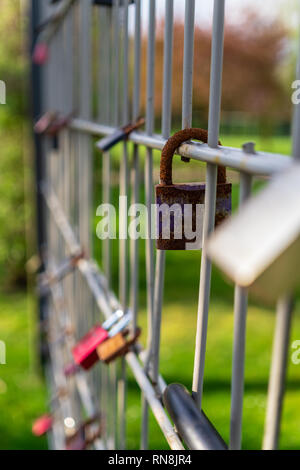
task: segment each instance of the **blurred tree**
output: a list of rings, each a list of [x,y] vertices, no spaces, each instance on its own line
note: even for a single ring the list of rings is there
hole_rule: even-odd
[[[25,217],[24,194],[23,145],[24,126],[27,102],[24,98],[24,78],[26,81],[26,59],[22,51],[21,30],[21,13],[19,0],[1,0],[0,5],[0,79],[6,83],[6,105],[0,105],[0,133],[1,147],[0,170],[0,264],[1,286],[10,287],[24,284],[25,280],[24,266],[25,262]]]
[[[223,84],[223,95],[222,108],[224,112],[239,113],[246,113],[253,119],[263,121],[286,119],[289,115],[290,109],[290,84],[283,83],[280,77],[280,66],[284,62],[288,49],[289,36],[287,27],[280,21],[276,19],[271,20],[256,13],[247,11],[241,18],[239,23],[235,22],[226,24],[225,36]],[[211,27],[195,27],[195,56],[193,93],[194,107],[194,120],[202,123],[207,121],[209,94],[211,42]],[[184,24],[177,20],[174,26],[174,44],[173,85],[173,112],[175,119],[181,115],[182,91]],[[155,112],[157,117],[161,114],[162,98],[164,23],[159,23],[157,31],[155,85]],[[143,57],[145,63],[147,50],[147,38],[143,39]],[[146,67],[144,62],[142,83],[146,84]],[[145,103],[145,86],[143,92],[143,103]]]

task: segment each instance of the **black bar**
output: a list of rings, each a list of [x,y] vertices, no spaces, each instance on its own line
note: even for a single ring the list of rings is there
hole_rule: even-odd
[[[44,202],[40,190],[40,184],[44,177],[43,153],[41,136],[33,134],[35,153],[35,183],[36,205],[37,242],[37,249],[42,263],[40,271],[44,271],[43,260],[43,255],[46,244],[46,238],[44,214]],[[31,61],[31,106],[32,122],[35,122],[40,116],[42,111],[41,106],[41,73],[40,68]],[[40,12],[41,0],[32,0],[30,13],[31,25],[30,58],[32,55],[37,37],[36,28],[40,20]],[[45,340],[40,332],[40,345],[39,343],[40,354],[42,365],[48,360],[48,351]],[[39,316],[41,324],[44,322],[47,316],[47,302],[46,298],[39,298]]]
[[[116,145],[127,137],[127,134],[122,129],[116,131],[113,135],[110,135],[102,139],[98,142],[96,143],[96,147],[103,152],[106,152]]]
[[[44,245],[45,239],[45,235],[43,219],[43,213],[42,206],[43,204],[41,195],[39,191],[39,185],[44,176],[42,161],[42,145],[41,138],[34,134],[35,154],[36,189],[37,217],[38,239],[38,245],[39,251]],[[31,92],[32,114],[33,123],[37,121],[41,114],[41,86],[40,67],[39,67],[32,63],[31,70]],[[37,36],[35,32],[35,28],[38,23],[40,14],[40,0],[32,0],[31,15],[31,54],[33,50]]]
[[[179,384],[172,384],[167,387],[163,395],[164,404],[174,424],[179,435],[190,450],[227,450],[227,446],[220,435],[203,412],[198,409],[192,397],[185,387]]]
[[[113,5],[113,0],[94,0],[94,5],[103,6],[112,7]],[[121,7],[124,2],[124,0],[120,0],[120,5]],[[129,0],[129,4],[135,3],[134,2],[134,0]]]

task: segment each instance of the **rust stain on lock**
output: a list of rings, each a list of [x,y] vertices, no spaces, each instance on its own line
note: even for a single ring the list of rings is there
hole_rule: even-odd
[[[195,233],[197,226],[197,205],[204,205],[205,201],[205,183],[195,183],[173,184],[172,173],[172,166],[173,156],[176,150],[185,142],[191,139],[197,139],[207,144],[208,134],[206,130],[194,128],[190,128],[179,132],[169,139],[162,152],[160,171],[160,184],[156,186],[156,203],[159,210],[164,204],[170,207],[176,205],[181,206],[182,222],[182,235],[180,239],[175,239],[175,228],[174,213],[170,214],[169,222],[170,239],[163,239],[163,223],[162,219],[163,215],[159,213],[157,249],[162,250],[186,250],[186,243],[192,243],[196,240],[189,240],[184,237],[184,205],[192,205],[192,229]],[[231,212],[231,203],[232,185],[226,181],[226,168],[222,166],[218,166],[218,173],[217,196],[215,222],[217,227]]]
[[[136,332],[130,336],[128,330],[119,333],[113,337],[104,342],[98,346],[97,351],[98,356],[101,361],[109,364],[119,357],[125,356],[136,343],[139,338],[141,334],[141,329],[137,328]]]

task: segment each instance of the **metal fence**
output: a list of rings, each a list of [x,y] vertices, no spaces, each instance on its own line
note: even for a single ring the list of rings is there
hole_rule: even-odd
[[[132,2],[115,0],[112,7],[88,0],[52,2],[45,0],[32,0],[32,15],[35,40],[40,40],[36,28],[66,4],[71,3],[67,14],[49,38],[49,59],[43,67],[33,66],[34,113],[36,118],[48,111],[57,111],[67,115],[75,111],[76,115],[59,134],[55,142],[52,138],[36,136],[38,203],[39,246],[45,265],[45,271],[54,273],[64,259],[84,253],[72,275],[51,286],[49,298],[40,302],[42,319],[48,321],[48,346],[50,359],[46,366],[54,424],[50,439],[51,448],[64,448],[68,418],[72,417],[77,424],[101,411],[106,415],[105,433],[93,442],[96,449],[124,449],[126,445],[126,369],[130,368],[142,395],[141,449],[147,449],[149,412],[150,408],[171,449],[183,449],[178,422],[176,431],[160,399],[167,385],[159,373],[160,337],[165,264],[165,251],[156,251],[150,236],[145,244],[146,260],[148,331],[147,352],[140,349],[132,351],[117,364],[97,366],[90,374],[79,372],[71,378],[65,378],[64,367],[70,358],[70,351],[75,342],[95,323],[108,318],[117,309],[132,309],[134,329],[138,323],[139,257],[140,241],[119,240],[119,296],[112,294],[112,256],[110,239],[103,241],[103,257],[100,269],[93,261],[93,197],[97,188],[93,188],[93,136],[111,135],[116,128],[138,118],[141,110],[140,93],[142,85],[147,87],[146,126],[144,132],[133,132],[128,139],[133,145],[133,155],[128,141],[122,143],[122,156],[119,169],[119,195],[131,195],[132,202],[145,202],[149,210],[153,201],[153,149],[161,150],[171,133],[172,76],[174,0],[165,0],[165,25],[162,122],[160,135],[154,134],[154,84],[155,62],[156,1],[148,0],[147,33],[147,84],[141,83],[141,0]],[[258,152],[254,155],[247,149],[218,147],[219,135],[223,57],[225,0],[215,0],[213,18],[208,145],[184,144],[178,150],[180,156],[207,163],[204,226],[204,242],[213,229],[216,200],[217,164],[231,168],[240,174],[240,206],[250,197],[253,176],[271,176],[292,165],[292,160],[283,156]],[[278,443],[291,313],[291,299],[281,299],[278,306],[264,442],[264,449],[275,449]],[[234,331],[230,436],[229,449],[239,449],[241,445],[247,303],[247,290],[236,286],[234,305]],[[201,411],[211,282],[211,263],[206,255],[205,244],[202,254],[193,384],[194,402]],[[192,126],[192,98],[194,51],[195,0],[185,0],[185,10],[182,127],[187,128]],[[111,202],[112,166],[111,154],[107,151],[102,157],[102,202]],[[294,157],[300,157],[299,132],[299,116],[295,117],[294,132]],[[141,158],[145,158],[145,173],[144,177],[145,201],[139,201],[141,182],[139,178]],[[213,439],[209,444],[203,435],[197,440],[199,448],[214,448]],[[129,8],[134,22],[132,31],[129,26]],[[175,416],[170,398],[168,405],[171,417]],[[141,157],[140,148],[145,148],[145,156]],[[212,431],[204,425],[204,434]],[[185,435],[187,446],[190,439]]]

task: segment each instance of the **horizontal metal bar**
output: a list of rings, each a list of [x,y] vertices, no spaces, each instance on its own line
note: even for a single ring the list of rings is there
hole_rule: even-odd
[[[163,398],[164,403],[167,410],[176,427],[177,431],[190,450],[227,450],[227,447],[222,438],[203,412],[199,410],[195,402],[190,394],[185,387],[179,384],[172,384],[167,387],[164,393]]]
[[[209,148],[207,144],[200,144],[188,143],[180,146],[177,152],[178,155],[205,162],[229,167],[235,170],[254,175],[264,176],[268,176],[286,169],[292,164],[292,160],[288,157],[280,154],[275,154],[264,152],[258,152],[254,154],[246,154],[243,150],[229,147],[219,147],[216,149]],[[74,119],[70,124],[71,129],[87,133],[93,135],[109,135],[115,132],[116,128],[105,126],[89,121],[78,119]],[[158,135],[149,136],[141,132],[133,132],[128,139],[133,143],[144,146],[152,149],[161,150],[167,141]]]

